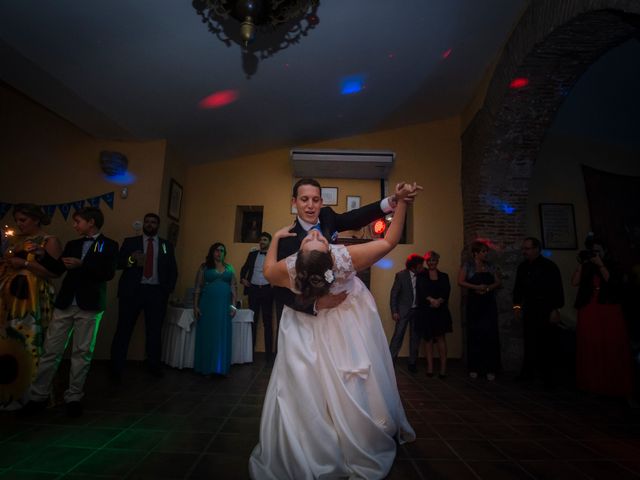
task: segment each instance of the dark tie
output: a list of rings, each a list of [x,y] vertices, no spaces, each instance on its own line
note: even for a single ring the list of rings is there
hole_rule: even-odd
[[[260,255],[266,255],[266,252],[263,252],[261,251],[257,253]]]
[[[143,273],[144,278],[151,278],[153,274],[153,268],[154,248],[153,239],[148,237],[147,245],[147,249],[144,268]]]

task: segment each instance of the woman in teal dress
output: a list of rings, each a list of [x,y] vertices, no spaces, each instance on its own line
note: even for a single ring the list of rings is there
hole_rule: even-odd
[[[230,367],[232,342],[232,318],[235,314],[236,286],[236,279],[233,267],[225,262],[226,248],[222,243],[214,243],[209,250],[206,260],[201,266],[197,275],[194,296],[194,312],[197,322],[194,359],[194,371],[207,375],[213,374],[222,375],[227,375]]]

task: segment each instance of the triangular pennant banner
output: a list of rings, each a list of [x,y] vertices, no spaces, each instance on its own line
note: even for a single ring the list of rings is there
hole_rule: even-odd
[[[100,196],[96,197],[89,198],[85,201],[88,203],[93,207],[99,207],[99,205],[101,197]]]
[[[79,210],[80,209],[84,206],[85,200],[80,200],[72,202],[71,203],[75,211]]]
[[[58,207],[65,220],[69,219],[68,218],[72,203],[65,203],[63,204],[59,204]]]
[[[108,192],[110,193],[106,193],[101,196],[102,200],[112,209],[113,209],[114,201],[114,192]]]
[[[41,207],[50,219],[52,219],[54,214],[57,207],[57,205],[42,205]]]
[[[4,202],[0,202],[0,219],[2,219],[7,212],[11,209],[12,205],[12,204]]]

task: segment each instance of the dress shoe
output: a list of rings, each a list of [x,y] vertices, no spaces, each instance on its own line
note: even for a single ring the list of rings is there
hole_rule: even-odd
[[[28,416],[36,414],[42,412],[47,408],[48,402],[47,400],[42,401],[38,401],[30,400],[16,413],[21,416]]]
[[[414,364],[408,364],[408,368],[409,372],[414,373],[418,372],[416,371],[418,370],[416,365]]]
[[[83,407],[80,401],[73,401],[65,403],[66,413],[68,417],[75,418],[80,417],[83,413]]]
[[[439,373],[438,378],[439,376],[439,379],[443,380],[447,378],[447,374],[445,373]]]
[[[432,378],[434,375],[434,373],[432,372],[428,372],[426,373],[427,377]]]

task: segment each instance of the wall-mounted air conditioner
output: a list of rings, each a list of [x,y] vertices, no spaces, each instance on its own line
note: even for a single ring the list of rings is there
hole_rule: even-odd
[[[388,151],[329,150],[293,149],[290,154],[294,177],[329,178],[383,179],[387,178],[394,163],[396,153]]]

